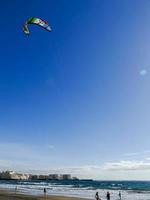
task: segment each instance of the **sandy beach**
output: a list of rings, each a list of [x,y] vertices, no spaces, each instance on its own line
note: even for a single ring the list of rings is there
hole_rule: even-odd
[[[83,198],[67,197],[61,196],[57,196],[45,195],[47,196],[42,195],[38,196],[39,195],[31,195],[18,193],[14,193],[14,192],[10,190],[11,191],[7,190],[0,190],[0,200],[42,200],[46,199],[49,200],[84,200]]]

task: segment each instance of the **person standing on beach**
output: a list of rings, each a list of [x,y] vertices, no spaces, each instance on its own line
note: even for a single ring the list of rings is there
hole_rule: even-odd
[[[46,197],[46,188],[44,188],[44,194]]]
[[[106,195],[107,200],[110,200],[110,195],[109,190]]]
[[[121,193],[120,190],[118,195],[120,200],[121,200]]]
[[[98,192],[96,192],[95,197],[96,200],[101,200],[99,196]]]
[[[15,188],[15,194],[17,191],[17,185]]]

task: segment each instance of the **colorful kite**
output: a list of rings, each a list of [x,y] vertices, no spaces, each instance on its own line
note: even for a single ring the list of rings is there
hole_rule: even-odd
[[[28,19],[23,26],[23,30],[25,34],[29,35],[30,33],[28,26],[30,24],[35,24],[42,27],[48,31],[51,31],[51,28],[47,22],[39,18],[33,17],[29,19]]]

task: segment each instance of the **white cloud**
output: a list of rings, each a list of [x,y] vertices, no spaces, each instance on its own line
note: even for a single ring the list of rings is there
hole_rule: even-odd
[[[138,153],[128,153],[124,154],[124,156],[135,156],[140,154]]]
[[[149,162],[139,161],[121,161],[117,162],[109,162],[104,165],[104,169],[106,170],[117,171],[115,170],[119,171],[123,171],[138,170],[150,170],[150,164]]]
[[[144,159],[149,160],[150,160],[150,157],[148,157]]]
[[[143,153],[148,154],[146,153],[150,153],[150,150],[145,150]]]
[[[147,70],[145,69],[141,69],[139,72],[139,73],[141,76],[145,76],[147,74]]]
[[[122,156],[130,157],[139,156],[141,157],[142,155],[143,157],[149,154],[150,154],[150,150],[144,150],[146,151],[138,152],[130,152],[132,153],[128,152],[130,153],[126,153]]]

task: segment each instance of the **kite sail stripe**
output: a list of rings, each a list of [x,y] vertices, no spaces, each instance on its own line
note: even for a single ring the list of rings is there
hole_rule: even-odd
[[[25,34],[29,35],[30,33],[28,26],[30,24],[35,24],[39,26],[44,28],[45,30],[50,31],[51,31],[51,28],[49,24],[48,25],[48,21],[47,23],[46,21],[36,17],[31,17],[33,18],[29,18],[25,23],[23,26],[23,30]]]

